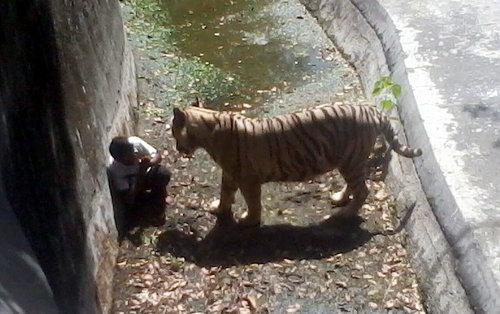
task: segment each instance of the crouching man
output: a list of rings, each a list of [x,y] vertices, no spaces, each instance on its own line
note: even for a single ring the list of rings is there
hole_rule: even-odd
[[[113,197],[115,203],[115,207],[120,207],[120,222],[117,222],[118,228],[121,233],[129,229],[133,224],[137,224],[137,221],[130,221],[147,217],[153,217],[156,225],[165,223],[165,200],[167,196],[167,191],[166,189],[171,177],[171,172],[160,164],[162,157],[160,153],[153,147],[139,137],[124,137],[120,136],[112,139],[109,147],[110,157],[108,169],[108,176]],[[146,206],[150,212],[141,212]]]

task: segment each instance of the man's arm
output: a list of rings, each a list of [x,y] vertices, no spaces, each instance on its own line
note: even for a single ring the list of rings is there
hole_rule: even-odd
[[[162,155],[152,146],[140,138],[138,137],[132,137],[128,140],[132,142],[134,142],[133,143],[137,149],[138,153],[146,157],[141,158],[141,163],[144,162],[145,164],[150,166],[153,165],[159,164],[162,160]]]
[[[162,160],[162,155],[158,152],[157,152],[150,161],[151,164],[159,164]]]
[[[108,170],[108,175],[110,179],[111,186],[110,187],[113,191],[118,197],[121,201],[128,205],[132,205],[135,201],[137,194],[137,182],[134,184],[131,176],[122,176],[114,172]]]

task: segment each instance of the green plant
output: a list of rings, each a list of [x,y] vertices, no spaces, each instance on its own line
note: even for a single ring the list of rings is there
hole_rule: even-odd
[[[149,245],[156,246],[158,242],[158,237],[155,235],[146,236],[148,235],[142,235],[142,243],[146,245]]]
[[[380,105],[383,110],[390,111],[395,107],[398,100],[401,94],[401,86],[397,84],[392,81],[391,77],[387,76],[383,76],[379,80],[375,82],[373,92],[372,90],[372,95],[376,97],[377,96],[381,96]]]
[[[190,102],[195,94],[208,101],[212,101],[218,98],[228,99],[241,88],[241,82],[235,77],[210,63],[206,62],[199,57],[183,52],[178,46],[178,41],[183,39],[179,37],[178,29],[173,25],[170,12],[161,5],[163,1],[155,0],[123,0],[122,5],[122,11],[125,19],[129,37],[138,51],[140,57],[149,56],[149,61],[141,61],[141,73],[146,83],[154,77],[164,88],[154,103],[168,104],[170,100],[181,104]],[[165,116],[158,112],[157,116]],[[154,110],[153,107],[146,110]]]

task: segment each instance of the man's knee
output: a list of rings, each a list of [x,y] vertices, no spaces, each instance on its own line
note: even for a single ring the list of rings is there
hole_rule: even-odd
[[[163,185],[168,185],[169,181],[170,183],[171,176],[171,172],[166,168],[162,166],[163,167],[159,167],[157,174],[157,181]]]

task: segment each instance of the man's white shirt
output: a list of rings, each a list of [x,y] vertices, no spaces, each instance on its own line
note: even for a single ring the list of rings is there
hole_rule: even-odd
[[[117,161],[110,155],[108,163],[108,176],[109,176],[114,189],[117,191],[128,191],[136,182],[136,176],[139,170],[139,164],[129,165],[125,165]],[[157,153],[157,150],[149,144],[140,138],[135,136],[132,136],[127,139],[129,143],[133,145],[134,153],[138,159],[146,157],[154,158]]]

